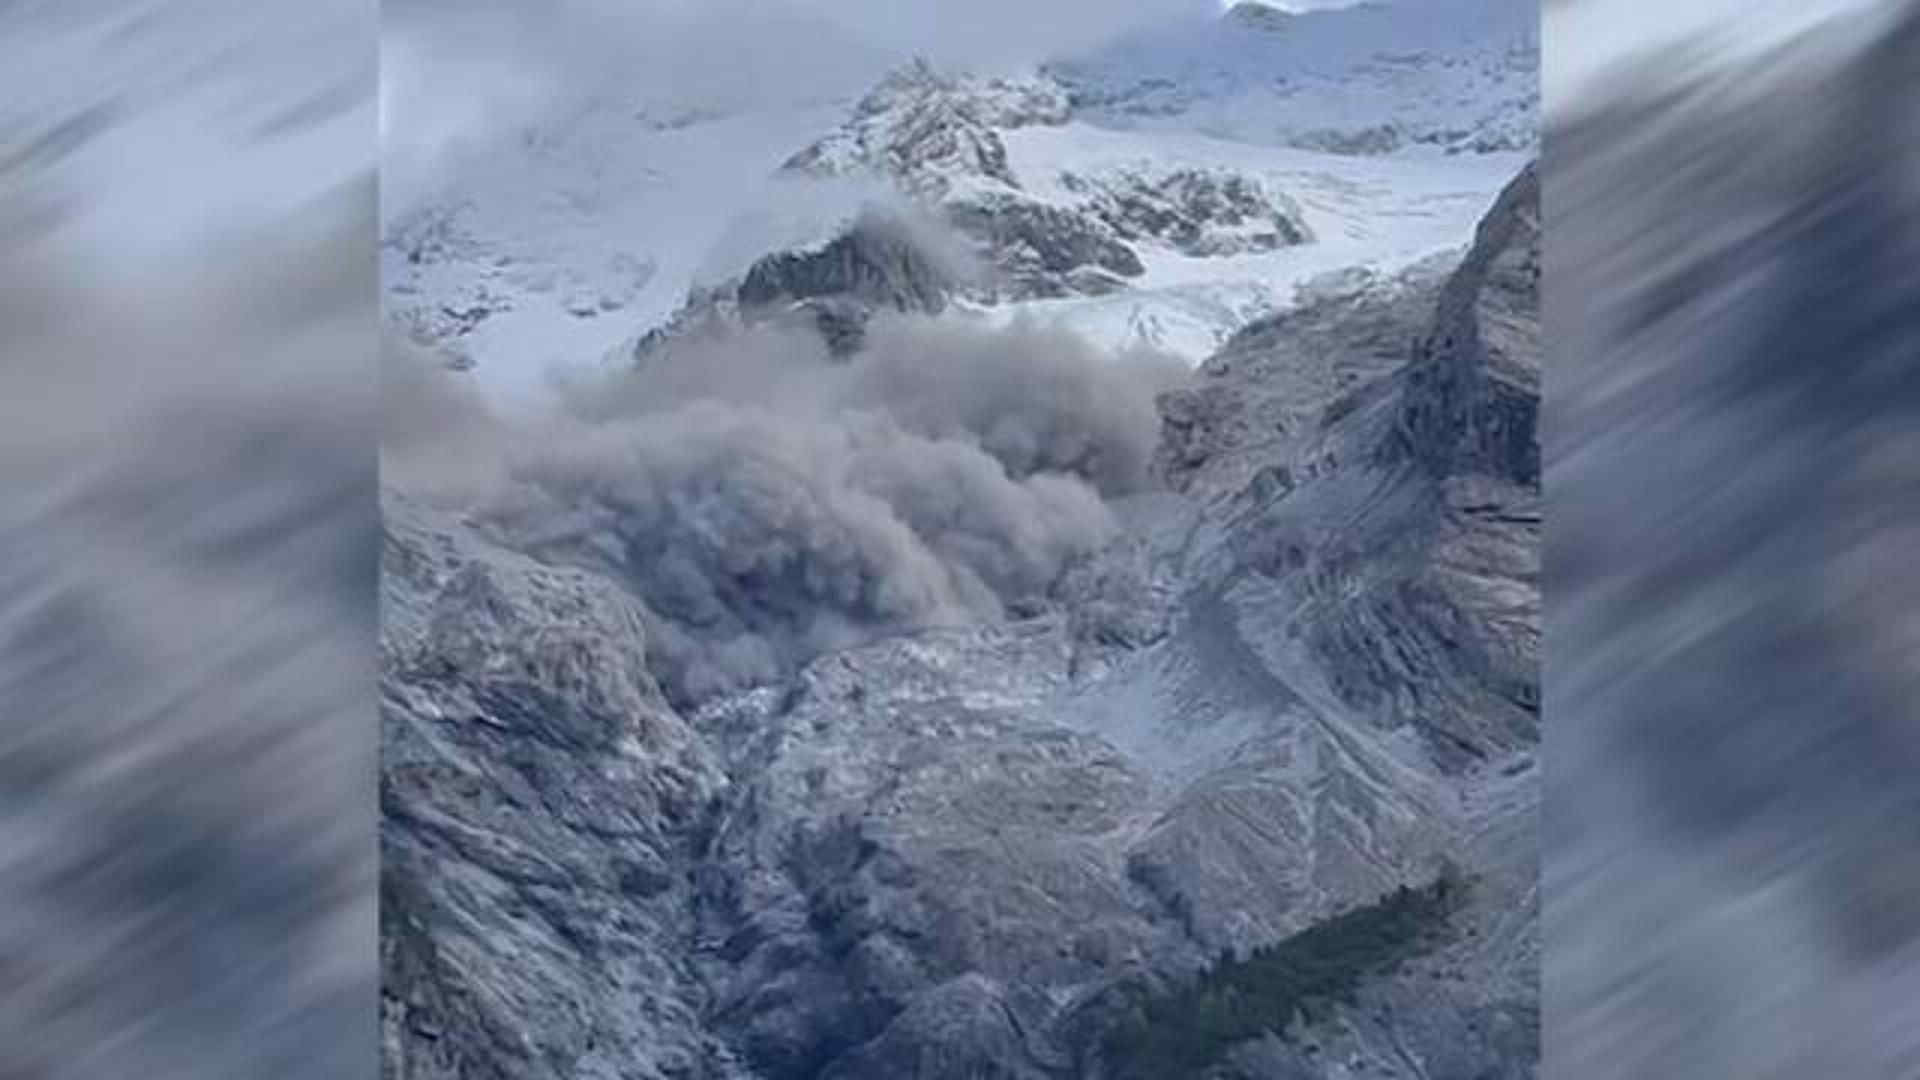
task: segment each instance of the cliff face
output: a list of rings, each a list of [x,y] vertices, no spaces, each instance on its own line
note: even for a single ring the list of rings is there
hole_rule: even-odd
[[[1003,623],[924,629],[816,657],[789,680],[670,708],[649,672],[640,611],[614,580],[532,561],[490,534],[398,496],[389,504],[386,636],[387,1057],[390,1077],[1094,1078],[1115,1075],[1107,1037],[1141,993],[1171,993],[1221,955],[1276,942],[1454,862],[1476,883],[1440,946],[1275,1035],[1222,1048],[1222,1076],[1318,1077],[1330,1062],[1439,1080],[1532,1076],[1537,1064],[1536,908],[1538,455],[1530,449],[1538,394],[1537,192],[1530,169],[1499,200],[1465,261],[1327,299],[1296,319],[1251,327],[1167,404],[1162,465],[1179,489],[1115,501],[1122,536]]]
[[[1393,451],[1424,463],[1436,475],[1479,475],[1538,490],[1540,479],[1540,455],[1536,432],[1541,384],[1540,314],[1540,196],[1537,166],[1530,164],[1503,192],[1478,229],[1473,246],[1441,292],[1433,328],[1420,343],[1409,378],[1411,386],[1402,409]]]
[[[1913,706],[1920,681],[1908,647],[1920,580],[1907,569],[1920,523],[1913,495],[1919,245],[1914,101],[1920,85],[1920,8],[1880,4],[1707,68],[1648,66],[1638,92],[1558,120],[1551,163],[1549,323],[1557,341],[1545,441],[1551,505],[1553,783],[1548,888],[1556,946],[1546,977],[1570,1024],[1555,1056],[1580,1077],[1890,1075],[1913,1067],[1920,919],[1916,896]],[[1725,956],[1753,957],[1733,969],[1715,966]]]
[[[382,852],[383,1074],[405,1078],[707,1076],[726,1055],[698,1021],[704,997],[689,964],[686,867],[727,781],[698,735],[667,707],[648,671],[639,613],[616,585],[579,571],[545,567],[489,543],[455,518],[392,494],[384,506]]]

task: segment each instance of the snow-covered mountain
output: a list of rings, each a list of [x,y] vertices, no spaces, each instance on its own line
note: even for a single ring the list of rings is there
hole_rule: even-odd
[[[1352,155],[1384,154],[1420,144],[1458,153],[1524,150],[1537,144],[1539,45],[1537,5],[1516,0],[1423,0],[1399,3],[1367,2],[1344,8],[1296,13],[1248,0],[1218,19],[1144,28],[1091,55],[1053,62],[1043,69],[1068,88],[1076,110],[1107,125],[1139,130],[1198,131],[1243,142],[1286,145]]]
[[[1524,141],[1310,142],[1202,126],[1175,110],[1145,125],[1085,96],[1086,79],[1134,38],[1065,68],[973,74],[907,59],[845,101],[673,114],[600,95],[522,139],[483,149],[450,192],[394,215],[386,256],[396,317],[477,368],[413,382],[388,451],[383,654],[383,1044],[393,1080],[667,1077],[689,1080],[1280,1080],[1331,1075],[1532,1080],[1538,1069],[1539,188]],[[1244,76],[1294,17],[1244,8],[1187,24],[1155,56],[1223,107],[1252,93],[1179,66],[1211,54]],[[475,383],[510,395],[550,360],[605,360],[545,417],[486,416],[425,389]],[[1413,114],[1434,85],[1355,72],[1346,80],[1389,105],[1350,122]],[[1393,20],[1367,8],[1315,16],[1313,33],[1386,34]],[[1496,19],[1435,54],[1479,56],[1505,38]]]
[[[822,250],[876,203],[910,208],[958,235],[985,271],[952,288],[953,307],[1001,323],[1023,311],[1061,322],[1105,345],[1148,344],[1199,362],[1247,321],[1287,309],[1302,295],[1391,272],[1460,243],[1482,207],[1534,146],[1538,47],[1530,7],[1506,0],[1444,0],[1410,9],[1378,4],[1298,15],[1243,4],[1217,17],[1175,22],[1024,73],[979,77],[915,59],[875,73],[872,89],[857,98],[748,109],[601,89],[529,128],[471,150],[451,182],[388,212],[383,267],[390,314],[458,363],[478,365],[481,385],[506,398],[526,393],[552,365],[619,357],[730,293],[764,256]]]

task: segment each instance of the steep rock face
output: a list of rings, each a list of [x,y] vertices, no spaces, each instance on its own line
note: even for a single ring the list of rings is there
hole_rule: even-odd
[[[1282,677],[1324,717],[1344,719],[1339,745],[1382,748],[1371,767],[1354,771],[1375,781],[1399,774],[1387,789],[1448,839],[1429,838],[1447,852],[1466,851],[1481,880],[1470,936],[1440,960],[1444,981],[1462,974],[1474,988],[1458,994],[1418,991],[1419,980],[1387,980],[1338,1035],[1339,1055],[1407,1069],[1405,1048],[1421,1043],[1415,1075],[1530,1075],[1539,1043],[1524,1036],[1537,1017],[1537,807],[1539,495],[1535,426],[1540,349],[1534,276],[1539,256],[1538,191],[1530,168],[1507,189],[1481,228],[1474,250],[1440,288],[1414,287],[1409,295],[1430,300],[1423,323],[1391,330],[1393,303],[1363,299],[1346,307],[1346,325],[1383,345],[1420,335],[1406,367],[1335,401],[1316,430],[1297,438],[1238,442],[1235,453],[1253,458],[1230,470],[1204,464],[1190,475],[1190,490],[1220,499],[1226,536],[1210,574],[1249,654]],[[1439,445],[1412,443],[1407,416],[1424,417],[1435,385],[1456,387],[1447,401],[1467,421],[1445,429],[1415,426]],[[1253,366],[1273,328],[1262,328],[1222,355],[1234,368],[1215,377],[1231,383]],[[1397,1014],[1392,1041],[1369,1038],[1359,1014]],[[1291,1075],[1282,1059],[1269,1055],[1246,1075]],[[1375,819],[1396,800],[1374,797],[1363,804]],[[1419,841],[1402,836],[1388,850],[1419,850]],[[1423,791],[1448,810],[1428,810],[1417,801]]]
[[[667,709],[646,668],[638,611],[612,584],[581,572],[548,568],[492,545],[454,520],[402,497],[388,497],[383,577],[382,966],[383,1074],[398,1080],[485,1077],[719,1077],[727,1055],[697,1025],[700,993],[686,954],[682,869],[725,779],[701,741]]]
[[[925,1060],[929,1076],[972,1075],[947,1071],[971,1059],[994,1060],[1005,1075],[1021,1075],[1022,1057],[1059,1058],[1041,1031],[1057,1007],[1043,992],[1079,986],[1128,961],[1160,962],[1191,948],[1126,873],[1123,852],[1151,787],[1141,769],[1099,738],[1063,727],[1047,707],[1067,683],[1070,640],[1057,622],[1044,620],[1012,627],[918,635],[822,659],[791,688],[719,703],[697,720],[733,747],[732,766],[746,780],[716,839],[699,913],[718,941],[708,969],[716,987],[716,1023],[767,1077],[886,1076],[894,1063]],[[985,1002],[1020,999],[1025,1035],[1012,1059],[974,1037],[1000,1038]]]
[[[1403,366],[1429,327],[1441,287],[1458,260],[1455,255],[1439,255],[1388,278],[1361,271],[1328,283],[1293,309],[1248,323],[1199,369],[1195,385],[1166,393],[1161,400],[1163,431],[1155,469],[1172,488],[1204,499],[1236,491],[1264,474],[1263,485],[1288,487],[1325,464],[1312,454],[1326,419],[1391,392],[1383,377]]]
[[[879,311],[933,315],[943,312],[968,277],[957,259],[935,249],[916,228],[897,215],[870,209],[825,244],[809,250],[776,252],[757,260],[739,280],[695,292],[669,322],[644,334],[631,349],[636,360],[650,356],[679,339],[721,336],[746,324],[787,321],[817,329],[835,355],[855,352],[864,342],[867,322]]]
[[[950,284],[938,266],[914,245],[906,231],[878,218],[866,220],[815,252],[776,253],[756,262],[743,279],[735,295],[741,305],[758,307],[789,301],[841,297],[900,312],[937,314],[945,308]]]
[[[460,370],[471,366],[460,341],[486,320],[512,309],[513,301],[480,282],[468,285],[453,302],[423,303],[402,289],[389,305],[390,316],[418,344],[436,349],[448,365]],[[464,219],[472,209],[462,204],[423,207],[390,224],[381,245],[404,257],[409,268],[481,258],[482,246],[469,234]]]
[[[1346,704],[1389,724],[1411,724],[1448,769],[1470,768],[1537,743],[1539,470],[1536,427],[1540,358],[1537,281],[1540,240],[1537,180],[1529,167],[1507,187],[1479,229],[1474,247],[1439,292],[1433,318],[1405,368],[1334,403],[1323,431],[1293,446],[1237,495],[1249,524],[1247,557],[1255,568],[1304,570],[1299,621],[1327,667],[1337,674],[1335,690]]]
[[[1536,431],[1540,391],[1539,308],[1540,245],[1539,186],[1536,166],[1530,165],[1503,192],[1478,229],[1474,245],[1442,291],[1433,329],[1420,343],[1390,451],[1422,462],[1436,475],[1473,473],[1524,486],[1539,487],[1540,459]]]
[[[1135,858],[1204,945],[1268,941],[1414,875],[1421,858],[1441,853],[1474,867],[1480,889],[1457,943],[1409,973],[1369,984],[1335,1019],[1233,1052],[1230,1076],[1322,1076],[1329,1064],[1426,1076],[1530,1076],[1537,1063],[1537,956],[1538,471],[1509,446],[1533,441],[1540,348],[1530,273],[1539,256],[1537,189],[1528,170],[1498,200],[1469,256],[1444,277],[1431,266],[1248,328],[1201,372],[1202,386],[1166,396],[1162,469],[1205,509],[1179,542],[1178,589],[1165,640],[1127,656],[1089,694],[1116,703],[1151,695],[1163,720],[1130,738],[1164,762],[1190,757],[1197,777],[1154,826],[1167,840],[1142,844]],[[1435,385],[1459,387],[1448,400],[1471,424],[1413,427],[1438,445],[1413,442],[1406,416],[1423,417]],[[1291,823],[1306,823],[1296,849],[1272,842]],[[1399,357],[1406,366],[1369,382],[1361,372]]]

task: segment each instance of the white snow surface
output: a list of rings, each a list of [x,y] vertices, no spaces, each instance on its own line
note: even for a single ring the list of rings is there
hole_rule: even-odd
[[[1128,171],[1165,172],[1183,168],[1225,170],[1258,180],[1267,190],[1284,196],[1297,207],[1313,241],[1272,251],[1226,256],[1190,257],[1160,245],[1135,245],[1148,271],[1129,290],[1104,296],[1033,301],[994,309],[990,316],[1003,321],[1021,314],[1058,321],[1105,345],[1149,344],[1199,363],[1247,321],[1291,307],[1302,288],[1337,287],[1340,279],[1364,275],[1389,275],[1437,252],[1465,247],[1497,191],[1525,164],[1525,152],[1451,155],[1432,149],[1378,157],[1351,157],[1285,147],[1255,145],[1189,132],[1115,130],[1078,122],[1059,127],[1031,127],[1004,134],[1012,169],[1028,192],[1050,200],[1073,201],[1057,180],[1062,171],[1091,176]]]
[[[450,187],[389,215],[382,254],[383,284],[391,316],[443,318],[447,309],[493,308],[470,332],[444,344],[475,362],[481,388],[498,402],[519,401],[540,391],[554,366],[592,363],[634,334],[665,319],[685,298],[689,286],[739,272],[753,256],[811,239],[859,204],[852,185],[797,185],[775,181],[773,174],[799,132],[824,129],[840,119],[845,106],[834,102],[714,118],[691,112],[652,118],[642,109],[595,101],[560,123],[498,141],[463,160]],[[417,264],[409,261],[407,248],[433,221],[444,241]]]
[[[1148,271],[1112,295],[1004,304],[979,313],[999,322],[1024,314],[1061,322],[1103,344],[1150,343],[1198,363],[1246,321],[1287,308],[1301,289],[1395,269],[1470,242],[1474,224],[1532,151],[1531,144],[1487,152],[1449,152],[1440,144],[1415,141],[1366,155],[1303,148],[1273,134],[1283,113],[1325,128],[1370,127],[1386,118],[1414,128],[1473,127],[1515,100],[1529,139],[1537,110],[1537,54],[1511,0],[1432,0],[1408,9],[1372,5],[1281,18],[1280,29],[1233,24],[1232,14],[1187,33],[1120,43],[1084,70],[1113,71],[1114,57],[1151,60],[1189,105],[1180,113],[1140,118],[1082,105],[1064,122],[998,127],[1016,181],[1029,196],[1067,205],[1079,201],[1059,181],[1064,172],[1087,178],[1195,167],[1242,173],[1298,208],[1312,242],[1262,253],[1194,258],[1152,243],[1134,244]],[[736,275],[761,254],[822,242],[887,185],[856,173],[826,179],[775,175],[783,161],[846,124],[857,102],[835,99],[725,114],[685,104],[663,109],[602,92],[532,126],[466,148],[440,186],[384,211],[383,285],[389,313],[475,365],[477,385],[500,406],[537,403],[555,367],[601,363],[680,307],[691,287]],[[1251,75],[1264,69],[1276,80],[1325,84],[1313,94],[1250,96]],[[1398,49],[1423,58],[1400,66],[1368,58]],[[1435,71],[1454,81],[1455,97],[1436,96]],[[1497,81],[1481,77],[1495,62],[1513,67]]]
[[[1410,143],[1522,149],[1537,143],[1540,53],[1538,4],[1533,0],[1401,0],[1295,13],[1259,3],[1239,3],[1222,18],[1186,20],[1139,30],[1092,54],[1047,66],[1078,94],[1084,111],[1109,125],[1151,130],[1195,130],[1255,143],[1310,145],[1356,141],[1389,151]]]

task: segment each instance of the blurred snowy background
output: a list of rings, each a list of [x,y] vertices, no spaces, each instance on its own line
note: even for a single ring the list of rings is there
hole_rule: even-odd
[[[375,631],[375,12],[372,3],[91,0],[0,4],[0,610],[0,1077],[59,1080],[141,1076],[180,1080],[373,1076],[376,1066],[373,638]]]
[[[1541,425],[1548,501],[1545,1047],[1548,1076],[1756,1078],[1920,1076],[1920,639],[1915,638],[1916,574],[1920,322],[1913,307],[1920,256],[1920,12],[1910,3],[1648,5],[1574,0],[1547,6],[1546,331],[1550,356]]]

